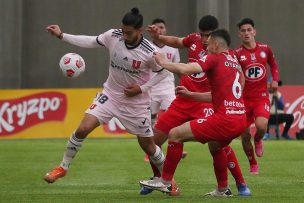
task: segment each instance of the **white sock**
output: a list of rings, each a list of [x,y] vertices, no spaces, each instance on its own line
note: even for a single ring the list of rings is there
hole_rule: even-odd
[[[85,139],[80,139],[76,138],[75,133],[73,133],[70,138],[67,144],[66,150],[64,154],[63,159],[60,165],[60,166],[66,170],[68,170],[70,164],[73,159],[74,158],[81,147],[84,140]]]
[[[160,147],[156,145],[156,150],[154,155],[153,156],[149,156],[149,157],[153,164],[157,167],[160,172],[162,172],[163,165],[165,160],[165,157]]]

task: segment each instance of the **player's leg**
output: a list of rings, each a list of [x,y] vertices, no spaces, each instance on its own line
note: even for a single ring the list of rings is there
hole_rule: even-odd
[[[192,133],[190,126],[190,122],[187,122],[177,127],[170,130],[169,135],[167,153],[166,159],[164,165],[164,167],[162,171],[162,175],[161,179],[144,181],[140,181],[140,184],[146,187],[159,190],[168,193],[172,191],[172,181],[174,174],[175,171],[178,164],[181,159],[183,150],[183,143],[187,141],[195,141],[195,139]]]
[[[255,152],[258,157],[262,157],[264,152],[263,143],[263,139],[264,135],[267,131],[268,123],[268,118],[262,117],[258,116],[260,117],[256,117],[255,122],[256,129],[257,129],[254,137],[255,151]]]
[[[253,146],[251,142],[251,137],[250,130],[248,127],[241,135],[243,149],[248,159],[250,166],[250,173],[253,174],[257,175],[259,173],[259,169],[257,161],[255,157],[254,150]]]
[[[60,166],[56,167],[51,171],[47,173],[44,177],[44,180],[49,183],[53,183],[54,182],[59,178],[65,176],[68,170],[70,164],[77,153],[80,149],[84,140],[90,132],[100,125],[99,121],[98,120],[95,116],[89,114],[85,114],[84,117],[76,131],[72,134],[68,141],[64,155],[61,163]]]

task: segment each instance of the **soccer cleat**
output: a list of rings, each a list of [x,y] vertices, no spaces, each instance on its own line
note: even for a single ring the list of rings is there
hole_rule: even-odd
[[[182,159],[187,158],[185,157],[189,154],[185,151],[183,151],[182,154]]]
[[[177,184],[173,178],[172,180],[172,184],[171,182],[172,187],[172,191],[169,193],[168,194],[168,195],[173,196],[179,196],[180,194],[180,190]]]
[[[157,190],[168,194],[174,196],[180,195],[179,194],[179,189],[175,182],[175,186],[172,186],[172,182],[171,184],[165,184],[158,178],[159,179],[147,180],[143,180],[139,181],[139,184],[143,187],[149,188],[153,190]],[[172,189],[174,188],[176,193],[172,193]]]
[[[218,189],[216,189],[213,191],[205,194],[204,197],[232,197],[233,195],[230,189],[229,188],[223,191],[219,191]]]
[[[44,180],[49,183],[53,183],[54,182],[58,179],[64,177],[67,173],[67,171],[60,166],[55,167],[52,171],[51,171],[45,174],[47,175],[44,176]]]
[[[144,160],[146,162],[150,162],[149,157],[148,153],[147,155],[146,153]]]
[[[152,189],[142,186],[140,191],[140,195],[147,195],[153,192],[153,189]]]
[[[153,192],[153,189],[152,189],[142,186],[140,190],[140,195],[145,195],[149,194]],[[159,177],[151,177],[150,180],[159,179]]]
[[[251,192],[247,185],[245,184],[239,184],[237,187],[238,191],[238,195],[241,196],[251,196]]]
[[[250,165],[250,173],[254,175],[258,175],[259,173],[259,167],[256,163],[255,165]]]
[[[261,140],[257,141],[254,141],[255,147],[255,152],[258,157],[262,157],[263,155],[263,150],[264,152],[263,145],[263,141]]]

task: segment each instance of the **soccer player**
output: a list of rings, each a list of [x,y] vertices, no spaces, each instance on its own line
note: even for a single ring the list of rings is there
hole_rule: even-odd
[[[170,72],[168,77],[163,80],[151,88],[151,117],[152,127],[154,127],[159,111],[163,112],[167,110],[171,103],[175,98],[175,85],[174,81],[175,79],[173,73]],[[159,52],[164,53],[167,59],[168,60],[174,62],[179,62],[180,61],[180,57],[178,49],[171,47],[167,46],[160,41],[156,39],[155,38],[152,42],[158,49]],[[158,27],[159,34],[162,35],[166,35],[167,31],[166,26],[166,24],[164,20],[159,18],[157,18],[152,21],[152,25],[154,25]],[[149,161],[149,156],[147,155],[146,154],[145,161]]]
[[[273,80],[269,87],[275,92],[277,90],[278,84],[278,67],[273,54],[272,49],[267,45],[255,41],[256,31],[253,20],[249,18],[243,18],[237,25],[239,29],[239,36],[242,41],[240,48],[236,49],[235,53],[242,67],[245,77],[244,97],[247,117],[247,127],[248,127],[242,135],[242,143],[244,151],[249,161],[251,174],[259,174],[259,167],[254,154],[253,146],[251,142],[251,135],[249,131],[249,127],[254,121],[256,129],[257,129],[254,138],[255,152],[258,157],[262,157],[263,153],[263,142],[262,138],[267,130],[267,126],[270,113],[269,112],[270,104],[267,86],[267,63],[269,66]]]
[[[148,40],[143,37],[143,17],[137,8],[134,8],[123,16],[121,29],[111,29],[102,34],[95,36],[72,35],[61,32],[59,25],[51,25],[46,28],[48,32],[64,41],[74,45],[86,48],[93,48],[106,47],[109,51],[110,55],[109,74],[107,80],[104,84],[104,88],[102,92],[98,93],[92,104],[86,111],[83,119],[75,132],[73,132],[68,142],[61,164],[45,175],[44,180],[49,183],[53,183],[59,178],[65,176],[69,168],[71,162],[81,147],[83,142],[90,132],[101,124],[107,123],[110,119],[114,117],[118,118],[125,127],[129,133],[136,135],[140,146],[150,157],[150,160],[161,170],[164,160],[164,156],[160,147],[156,146],[153,138],[153,134],[151,126],[151,118],[149,109],[150,101],[149,89],[154,85],[158,83],[168,75],[168,71],[164,71],[161,67],[156,64],[153,58],[153,53],[156,49]],[[156,73],[152,78],[152,71]]]
[[[183,143],[189,141],[197,141],[203,143],[209,143],[215,150],[211,153],[214,161],[214,170],[218,185],[216,190],[206,194],[207,196],[224,197],[231,197],[232,193],[228,185],[228,178],[227,167],[228,163],[227,156],[225,149],[234,138],[238,137],[240,133],[244,131],[246,126],[246,119],[245,108],[242,95],[242,90],[244,82],[244,77],[242,73],[241,67],[237,60],[229,53],[230,37],[229,33],[224,28],[210,33],[207,49],[209,54],[194,63],[182,64],[184,63],[174,63],[166,61],[161,54],[156,53],[155,58],[159,65],[174,73],[185,74],[205,73],[211,86],[211,92],[192,92],[183,87],[178,87],[177,90],[181,95],[204,102],[212,102],[214,109],[214,114],[205,118],[194,119],[170,130],[167,154],[162,173],[161,178],[147,181],[140,181],[140,185],[165,192],[171,192],[171,180],[182,155]]]
[[[159,147],[166,141],[170,130],[188,121],[195,119],[206,118],[213,114],[213,107],[211,103],[201,102],[190,98],[186,98],[179,95],[176,98],[171,104],[167,111],[162,115],[159,118],[154,128],[154,136],[155,142]],[[218,21],[214,16],[206,15],[199,20],[199,33],[193,33],[183,38],[172,36],[159,35],[156,26],[149,26],[148,30],[153,37],[154,38],[169,46],[180,48],[188,48],[188,63],[196,62],[206,55],[206,50],[207,40],[211,32],[218,27]],[[180,81],[180,85],[186,87],[189,91],[196,92],[210,92],[210,85],[204,72],[199,73],[195,73],[191,75],[181,75]],[[249,196],[250,192],[246,186],[239,164],[234,152],[229,145],[225,149],[230,164],[228,166],[236,182],[240,195]],[[160,177],[160,172],[151,163],[154,174],[154,177]],[[147,194],[153,191],[143,187],[140,193],[143,194]],[[210,153],[217,150],[212,145],[208,145]]]

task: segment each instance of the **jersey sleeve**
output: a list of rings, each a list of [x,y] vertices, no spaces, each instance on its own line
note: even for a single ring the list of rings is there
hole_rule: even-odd
[[[122,37],[122,31],[119,29],[111,29],[103,33],[98,36],[97,37],[96,39],[97,43],[108,48],[112,45],[114,41],[121,37]]]
[[[201,67],[203,72],[206,72],[216,65],[216,60],[215,60],[213,55],[207,55],[205,56],[197,61],[197,62]]]
[[[275,59],[274,55],[271,48],[268,46],[267,45],[268,50],[268,54],[267,63],[269,64],[271,73],[273,80],[274,81],[278,81],[279,79],[278,66]]]
[[[191,34],[190,34],[183,38],[183,42],[182,40],[184,46],[189,48],[193,43],[195,40],[196,38],[197,40],[198,35],[197,33],[193,33]]]

